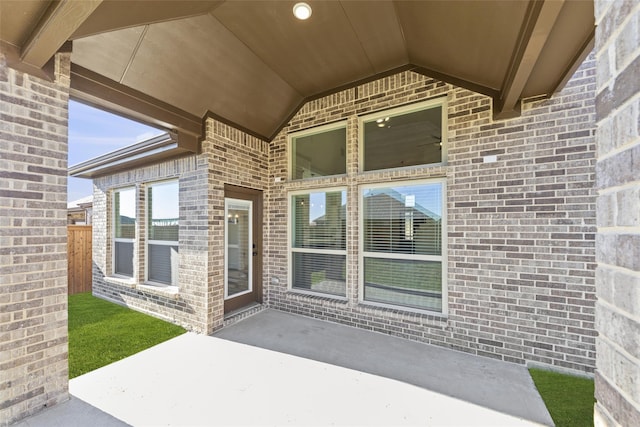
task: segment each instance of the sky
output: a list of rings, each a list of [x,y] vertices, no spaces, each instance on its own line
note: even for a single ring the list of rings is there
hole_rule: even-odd
[[[69,101],[69,152],[68,165],[72,166],[123,147],[145,140],[163,133],[163,131],[86,105],[75,101]],[[92,181],[87,179],[68,177],[68,201],[73,201],[92,194]]]

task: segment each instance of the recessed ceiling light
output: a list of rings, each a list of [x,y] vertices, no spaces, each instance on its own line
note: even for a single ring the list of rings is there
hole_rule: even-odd
[[[296,18],[301,20],[305,20],[309,18],[311,16],[312,12],[311,6],[304,2],[298,2],[300,3],[296,3],[293,7],[293,13]]]

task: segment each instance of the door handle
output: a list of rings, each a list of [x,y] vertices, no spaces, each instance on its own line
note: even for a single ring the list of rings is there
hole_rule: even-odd
[[[253,256],[257,256],[258,254],[258,252],[257,251],[253,251],[252,255],[253,253]]]

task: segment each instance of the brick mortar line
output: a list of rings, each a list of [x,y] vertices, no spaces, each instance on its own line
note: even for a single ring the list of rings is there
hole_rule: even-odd
[[[611,41],[617,39],[630,19],[634,18],[635,13],[640,12],[640,3],[636,3],[635,9],[632,9],[623,21],[616,26],[614,31],[608,34],[607,42],[601,46],[601,50],[596,53],[596,58],[600,52],[607,49],[611,45]],[[601,13],[600,21],[604,20],[609,14],[609,12],[615,3],[614,1],[608,1],[609,7]],[[602,22],[595,21],[596,26],[600,26]],[[629,0],[622,0],[627,1]]]
[[[619,354],[623,356],[628,359],[636,365],[640,365],[640,359],[630,354],[622,347],[617,343],[610,338],[607,334],[599,333],[599,339],[605,342],[611,348],[614,353]]]
[[[628,54],[629,59],[619,67],[613,63],[614,70],[610,69],[611,73],[611,77],[604,82],[596,83],[597,85],[595,91],[596,97],[605,90],[613,88],[619,75],[623,73],[629,65],[633,63],[640,54],[640,47]],[[609,56],[608,60],[611,62],[613,59],[614,63],[616,58],[614,53],[613,58],[609,55],[607,49],[607,56]],[[614,112],[629,102],[629,100],[613,110]],[[613,114],[611,114],[606,117],[609,118],[613,117]],[[634,53],[636,54],[634,57]]]
[[[598,263],[598,268],[600,269],[604,269],[624,274],[627,276],[635,277],[640,278],[640,272],[636,272],[616,265],[606,264],[602,263]]]
[[[618,314],[640,325],[640,316],[630,313],[624,310],[619,309],[617,306],[603,298],[598,298],[597,304],[606,307],[609,311],[613,313]],[[629,357],[633,359],[640,360],[636,357],[631,355],[625,350],[621,346],[619,349],[629,355]],[[599,334],[605,337],[608,335]]]
[[[613,381],[614,379],[607,376],[600,375],[609,385],[612,388],[618,392],[629,404],[635,408],[640,412],[640,402],[638,402],[623,389],[619,388],[617,383]],[[623,354],[624,349],[618,349],[614,342],[609,340],[605,335],[600,337],[609,344],[614,344],[610,347],[618,353]],[[632,358],[631,359],[632,362],[638,359]]]
[[[597,234],[606,235],[617,235],[621,234],[628,235],[635,235],[640,234],[640,226],[627,227],[621,226],[615,226],[611,227],[598,227]]]
[[[622,185],[618,185],[605,188],[597,189],[599,197],[600,196],[610,195],[618,192],[627,190],[632,189],[637,189],[640,185],[640,180],[635,181],[631,181],[626,183]]]

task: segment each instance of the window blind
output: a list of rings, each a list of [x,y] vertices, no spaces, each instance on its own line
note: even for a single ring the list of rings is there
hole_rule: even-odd
[[[346,190],[338,191],[314,192],[291,196],[292,214],[291,220],[292,234],[291,250],[292,276],[292,288],[342,296],[346,295]]]
[[[136,232],[136,203],[135,196],[136,192],[135,188],[117,189],[113,194],[114,212],[113,250],[114,254],[113,259],[114,263],[113,268],[113,273],[124,276],[133,277],[134,267],[134,262],[133,257]]]
[[[374,188],[365,190],[363,207],[364,227],[363,231],[364,239],[364,251],[369,252],[434,255],[441,255],[442,247],[442,193],[440,184],[414,186]]]
[[[159,245],[155,244],[149,244],[148,247],[148,279],[154,282],[166,284],[170,284],[174,283],[174,279],[173,275],[178,272],[178,246]]]
[[[179,222],[179,191],[178,180],[150,184],[147,193],[147,226],[148,230],[147,255],[147,280],[157,283],[172,285],[177,285],[178,259]]]
[[[115,252],[114,255],[114,273],[117,274],[132,277],[133,275],[133,254],[134,244],[131,242],[122,242],[116,241],[114,245]]]
[[[384,187],[378,186],[362,189],[362,228],[363,250],[362,273],[364,277],[363,297],[365,301],[437,311],[442,311],[442,301],[443,201],[443,182],[438,182]]]

